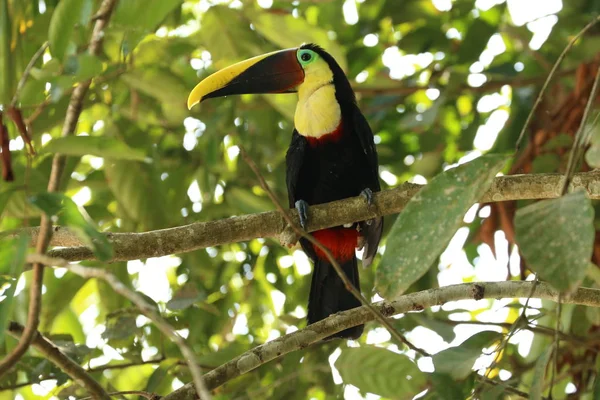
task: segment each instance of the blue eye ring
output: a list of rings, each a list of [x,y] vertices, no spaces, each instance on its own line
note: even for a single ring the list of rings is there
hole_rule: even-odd
[[[304,66],[309,64],[318,58],[318,54],[315,52],[311,50],[307,49],[300,49],[297,54],[297,58],[300,63],[300,64]]]

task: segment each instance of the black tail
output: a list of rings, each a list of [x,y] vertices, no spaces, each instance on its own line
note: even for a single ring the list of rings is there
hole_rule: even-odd
[[[314,269],[312,277],[308,306],[308,314],[307,319],[309,324],[322,320],[332,314],[342,311],[361,306],[360,301],[354,297],[352,293],[347,291],[343,282],[334,269],[328,261],[317,258],[314,264]],[[349,261],[340,264],[344,272],[354,286],[360,291],[358,268],[356,256],[353,256]],[[361,336],[365,325],[361,325],[344,330],[333,335],[328,338],[333,338],[337,337],[342,338],[356,339]]]

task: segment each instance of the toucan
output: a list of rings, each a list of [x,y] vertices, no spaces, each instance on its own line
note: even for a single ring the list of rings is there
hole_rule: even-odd
[[[348,79],[339,65],[331,55],[315,44],[305,44],[299,47],[274,52],[254,57],[227,67],[205,78],[191,92],[188,99],[188,109],[206,99],[236,94],[298,93],[298,101],[295,112],[292,139],[286,155],[286,180],[290,207],[297,209],[302,227],[306,227],[308,206],[360,195],[371,205],[374,192],[379,191],[378,160],[373,134],[367,121],[357,106],[355,95]],[[360,291],[356,249],[363,248],[363,265],[368,266],[374,258],[382,234],[383,218],[376,219],[315,231],[313,236],[331,252],[353,285]],[[314,264],[308,303],[307,322],[311,324],[338,312],[362,305],[345,287],[325,253],[305,239],[300,239],[301,246]],[[344,329],[331,337],[355,339],[361,336],[364,325]]]

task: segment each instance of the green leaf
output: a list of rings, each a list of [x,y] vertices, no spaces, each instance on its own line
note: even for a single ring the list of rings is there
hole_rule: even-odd
[[[133,222],[142,223],[141,228],[154,229],[160,227],[164,227],[168,210],[159,178],[152,174],[152,169],[150,165],[131,161],[114,160],[113,162],[105,163],[104,167],[108,185],[128,219]]]
[[[297,47],[304,43],[315,43],[321,46],[332,55],[345,72],[347,68],[346,58],[341,46],[336,41],[331,39],[326,30],[308,23],[305,19],[293,17],[291,14],[281,14],[264,11],[252,11],[246,8],[244,11],[251,21],[255,29],[262,35],[282,49]]]
[[[473,61],[478,59],[480,55],[486,47],[490,38],[496,31],[497,27],[490,24],[481,19],[475,19],[468,29],[463,41],[458,51],[458,63],[460,64]]]
[[[151,69],[137,70],[133,71],[126,74],[122,75],[121,79],[134,88],[162,102],[173,103],[181,107],[185,107],[185,103],[188,95],[189,90],[172,72],[158,68],[149,68]]]
[[[2,214],[12,195],[15,191],[19,190],[20,189],[14,186],[15,185],[10,185],[9,187],[4,190],[0,192],[0,219],[1,221]]]
[[[547,366],[553,353],[554,346],[550,346],[544,350],[544,351],[538,359],[535,364],[533,376],[532,381],[532,385],[529,393],[531,400],[541,400],[543,391],[544,381]]]
[[[5,296],[3,300],[0,300],[0,348],[4,347],[3,346],[6,329],[6,324],[12,313],[12,305],[17,283],[16,277],[22,272],[29,243],[29,239],[27,235],[23,235],[14,239],[4,240],[0,246],[0,274],[9,276],[13,278],[9,288],[4,291],[3,296]]]
[[[335,365],[339,371],[344,383],[351,384],[366,392],[370,392],[384,397],[397,398],[402,394],[402,398],[408,398],[421,392],[427,384],[426,374],[420,371],[416,364],[404,355],[395,353],[382,348],[372,347],[360,347],[358,348],[348,348],[343,350]]]
[[[600,373],[597,372],[599,372],[597,369],[597,371],[594,383],[593,392],[593,400],[600,400]]]
[[[489,187],[497,172],[504,166],[507,157],[499,155],[485,155],[470,162],[444,172],[434,178],[411,199],[392,227],[387,239],[386,250],[379,265],[376,275],[376,289],[385,298],[393,298],[401,294],[426,273],[461,225],[464,215]]]
[[[540,277],[562,292],[570,292],[576,288],[584,278],[587,269],[590,264],[594,240],[594,210],[584,191],[579,190],[559,198],[541,201],[517,210],[515,218],[515,234],[519,249],[529,268],[538,273]]]
[[[50,24],[48,35],[50,49],[53,57],[62,60],[64,59],[76,25],[80,22],[80,17],[83,10],[84,1],[80,0],[61,0],[54,11]]]
[[[484,390],[481,394],[480,399],[483,400],[499,400],[504,398],[502,394],[506,393],[507,384],[505,383],[499,383],[498,385],[492,386]]]
[[[203,45],[210,51],[214,63],[217,68],[222,68],[227,66],[232,62],[241,60],[249,55],[259,55],[265,52],[259,44],[257,33],[250,29],[248,22],[243,19],[240,11],[223,6],[213,6],[203,15],[199,37]]]
[[[85,53],[74,56],[75,55],[67,57],[65,64],[65,73],[68,75],[72,75],[78,81],[84,81],[95,77],[101,74],[103,70],[103,66],[102,63],[98,57]]]
[[[449,374],[453,378],[457,380],[461,380],[466,378],[471,373],[474,362],[481,356],[482,349],[491,345],[494,341],[499,340],[502,336],[500,333],[492,331],[483,331],[472,336],[459,345],[442,351],[433,356],[433,361],[436,372]]]
[[[78,206],[68,197],[63,194],[57,193],[39,193],[29,198],[30,202],[50,216],[58,215],[60,223],[67,226],[73,230],[85,244],[91,248],[100,261],[104,261],[112,258],[112,247],[105,235],[97,231],[93,225],[82,214]]]
[[[47,145],[42,148],[41,153],[57,153],[74,156],[92,155],[105,158],[126,160],[143,161],[147,159],[141,150],[131,148],[121,140],[112,137],[102,136],[69,136],[52,139]]]
[[[469,394],[473,388],[474,383],[474,379],[470,379],[463,381],[457,381],[447,374],[435,373],[429,374],[432,385],[432,389],[428,392],[428,399],[443,400],[452,400],[469,398]]]
[[[204,299],[207,296],[199,291],[195,284],[187,283],[167,302],[166,307],[171,310],[181,310],[185,309],[189,307],[195,303]]]

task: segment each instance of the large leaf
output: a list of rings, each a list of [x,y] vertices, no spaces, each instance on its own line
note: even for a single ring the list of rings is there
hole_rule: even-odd
[[[351,384],[364,391],[391,398],[405,398],[409,399],[423,390],[427,383],[427,375],[420,371],[416,364],[404,355],[395,353],[382,348],[373,347],[345,348],[335,364],[341,375],[344,383]]]
[[[433,361],[436,372],[444,373],[448,374],[457,380],[465,379],[471,372],[474,363],[481,354],[483,348],[488,347],[495,341],[501,338],[501,334],[493,331],[483,331],[472,336],[459,345],[442,351],[433,356]]]
[[[253,55],[260,55],[264,51],[258,43],[258,36],[255,31],[251,30],[249,25],[242,17],[241,11],[221,6],[213,6],[203,15],[201,28],[199,37],[205,47],[210,51],[214,63],[217,68],[222,68],[228,66],[231,62],[238,61]]]
[[[584,277],[592,255],[595,232],[594,225],[594,210],[584,191],[580,190],[560,198],[541,201],[520,209],[516,212],[515,223],[516,242],[529,268],[560,291],[569,292],[575,289],[580,283]]]
[[[84,3],[90,0],[61,0],[58,4],[52,15],[48,34],[50,49],[53,56],[60,60],[64,59],[76,25],[80,22],[80,17],[84,8]]]
[[[91,155],[101,157],[115,159],[144,161],[146,158],[144,154],[140,149],[133,149],[128,146],[122,141],[112,137],[100,136],[70,136],[66,137],[62,137],[51,140],[47,145],[43,147],[41,153],[57,153],[74,156]]]
[[[60,223],[67,226],[77,234],[83,242],[93,250],[95,255],[101,260],[109,260],[112,256],[112,247],[105,235],[97,231],[93,224],[84,217],[76,204],[68,197],[60,193],[40,193],[29,198],[32,203],[49,216],[58,215]]]
[[[385,298],[392,298],[402,294],[406,289],[426,273],[461,225],[464,215],[489,187],[494,177],[505,163],[507,157],[499,155],[486,155],[436,176],[411,199],[392,227],[387,239],[386,250],[376,273],[376,289]]]
[[[20,273],[24,264],[29,241],[29,239],[25,234],[17,238],[5,240],[0,243],[0,275],[7,275],[12,278],[11,286],[3,292],[4,299],[0,301],[0,349],[4,345],[5,327],[7,322],[11,315],[12,311],[13,298],[17,284],[17,277]]]
[[[151,229],[153,228],[164,227],[166,218],[167,210],[165,199],[158,177],[153,176],[149,165],[131,161],[119,161],[115,160],[114,162],[106,163],[104,167],[107,178],[108,185],[117,200],[128,218],[138,223],[141,223],[143,227]]]
[[[541,400],[544,386],[544,378],[546,374],[546,369],[554,350],[554,346],[548,346],[544,351],[535,363],[534,372],[532,380],[532,385],[530,391],[530,400]]]

